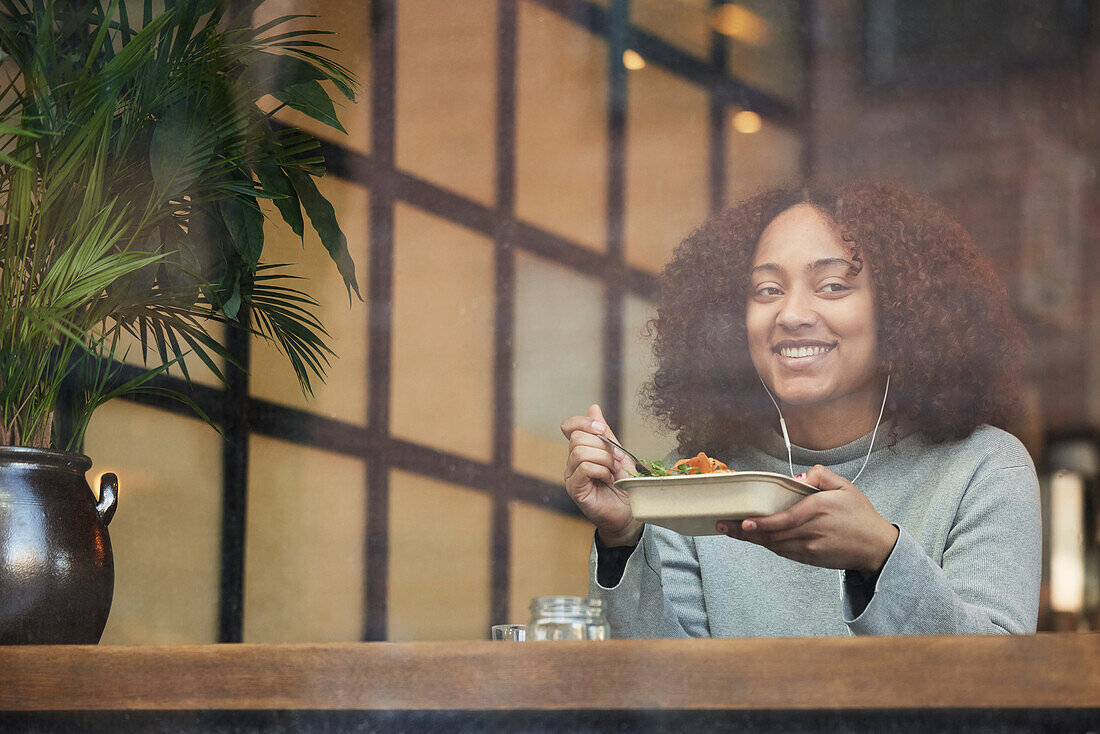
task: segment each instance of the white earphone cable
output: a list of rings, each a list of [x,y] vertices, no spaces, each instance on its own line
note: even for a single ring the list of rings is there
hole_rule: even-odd
[[[881,407],[871,438],[867,453],[860,469],[854,477],[850,480],[853,484],[862,474],[868,463],[885,409],[889,392],[890,382],[890,377],[888,373]],[[779,415],[780,425],[787,451],[791,477],[795,475],[793,468],[792,446],[783,415],[776,400],[760,376],[760,381],[776,409]]]
[[[793,469],[792,446],[787,429],[784,418],[776,400],[764,382],[762,377],[758,376],[761,383],[776,409],[779,415],[780,424],[783,438],[787,450],[790,473],[793,478],[795,474]]]

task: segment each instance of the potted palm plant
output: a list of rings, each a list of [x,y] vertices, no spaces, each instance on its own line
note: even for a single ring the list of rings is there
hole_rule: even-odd
[[[49,0],[0,0],[0,372],[0,642],[98,642],[113,594],[113,566],[106,526],[115,508],[117,481],[105,474],[98,505],[83,476],[92,461],[77,452],[94,409],[113,397],[154,388],[151,379],[173,366],[190,380],[184,357],[191,355],[224,379],[219,363],[230,356],[214,335],[221,328],[245,328],[277,343],[307,393],[328,364],[327,334],[312,312],[317,303],[264,257],[264,200],[300,237],[309,221],[352,293],[358,294],[352,261],[332,207],[314,185],[324,168],[315,138],[296,128],[275,124],[262,102],[273,99],[340,130],[330,91],[353,98],[352,74],[325,55],[332,50],[317,31],[286,30],[290,15],[255,28],[248,21],[259,0],[242,9],[228,0],[143,0],[138,17],[130,17],[135,3]],[[129,340],[141,351],[146,367],[135,377],[121,379],[122,344]],[[72,418],[66,431],[55,418],[63,403]],[[242,327],[240,315],[248,310],[252,326]]]

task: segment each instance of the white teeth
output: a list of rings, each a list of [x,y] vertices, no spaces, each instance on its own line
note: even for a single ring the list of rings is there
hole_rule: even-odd
[[[781,355],[790,358],[801,358],[823,354],[833,347],[821,346],[813,346],[811,347],[784,347],[779,350]]]

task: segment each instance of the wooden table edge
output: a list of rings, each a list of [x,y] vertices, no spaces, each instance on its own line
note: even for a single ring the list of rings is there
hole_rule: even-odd
[[[159,710],[752,710],[1003,709],[1100,709],[1100,635],[1044,634],[1034,636],[687,640],[623,640],[577,643],[416,642],[279,645],[58,646],[0,648],[0,711]]]

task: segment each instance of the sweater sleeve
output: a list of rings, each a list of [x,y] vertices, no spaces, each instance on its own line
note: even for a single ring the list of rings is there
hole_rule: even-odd
[[[599,583],[598,556],[594,543],[590,555],[590,595],[603,601],[606,615],[610,623],[613,638],[704,637],[709,634],[698,561],[693,539],[646,525],[641,540],[630,555],[617,585],[608,589]]]
[[[869,601],[862,607],[849,585],[844,585],[843,602],[844,620],[853,634],[866,635],[1033,633],[1036,628],[1041,571],[1041,521],[1038,481],[1032,466],[1012,466],[993,470],[967,488],[947,538],[941,566],[936,564],[904,527],[900,527],[898,541],[883,567]]]

